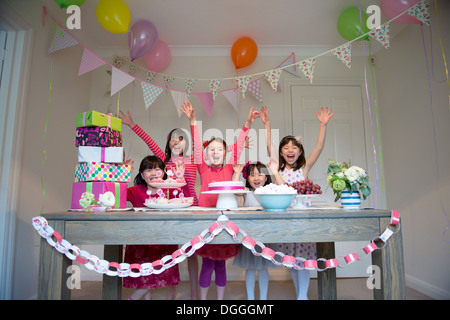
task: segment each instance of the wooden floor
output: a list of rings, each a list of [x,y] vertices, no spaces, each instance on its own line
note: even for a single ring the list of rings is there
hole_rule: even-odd
[[[373,295],[372,290],[368,289],[366,285],[367,278],[357,278],[353,279],[337,279],[337,290],[338,300],[373,300]],[[102,283],[98,281],[83,281],[80,289],[71,290],[72,300],[102,300]],[[292,281],[269,281],[268,300],[295,300],[295,290]],[[226,289],[225,300],[246,300],[247,298],[245,286],[245,282],[241,281],[228,281]],[[190,300],[190,287],[189,282],[183,281],[177,288],[176,300]],[[406,300],[432,300],[431,298],[411,288],[406,288]],[[315,300],[318,298],[317,289],[317,279],[311,279],[308,295],[309,300]],[[167,288],[152,290],[152,300],[166,300]],[[216,300],[216,291],[213,283],[208,293],[208,300]],[[123,288],[122,295],[122,300],[127,300],[133,291],[133,289]],[[255,294],[257,300],[259,295],[258,290],[258,285],[256,285]]]

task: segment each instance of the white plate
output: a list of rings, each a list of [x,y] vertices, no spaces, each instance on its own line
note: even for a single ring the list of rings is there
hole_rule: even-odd
[[[306,197],[304,198],[313,197],[317,197],[321,195],[322,194],[298,194],[297,197]]]
[[[156,188],[165,188],[169,189],[174,188],[178,188],[182,187],[186,185],[186,182],[182,183],[149,183],[150,186]]]
[[[175,209],[184,208],[188,207],[192,205],[192,203],[162,203],[164,204],[158,203],[144,203],[145,206],[152,209],[165,209],[163,210],[171,209]]]

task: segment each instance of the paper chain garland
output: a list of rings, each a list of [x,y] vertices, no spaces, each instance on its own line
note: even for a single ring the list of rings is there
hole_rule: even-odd
[[[141,264],[134,264],[111,262],[101,259],[71,244],[49,225],[47,220],[41,216],[33,217],[32,222],[33,226],[42,238],[46,239],[49,244],[72,261],[76,261],[83,265],[89,270],[94,270],[99,273],[110,276],[127,277],[135,278],[155,274],[159,274],[181,262],[192,255],[205,244],[211,242],[215,236],[225,230],[231,235],[234,240],[247,248],[256,256],[260,256],[271,261],[276,265],[280,265],[297,270],[315,270],[320,272],[329,269],[338,267],[342,268],[358,260],[362,260],[375,250],[384,248],[388,239],[395,233],[400,230],[400,216],[398,211],[392,209],[390,222],[385,231],[378,237],[373,239],[370,244],[361,249],[361,252],[345,255],[342,262],[337,258],[328,259],[322,258],[315,260],[310,260],[300,257],[289,256],[269,248],[262,243],[253,239],[244,231],[239,229],[227,216],[222,214],[213,224],[173,253],[155,261]]]

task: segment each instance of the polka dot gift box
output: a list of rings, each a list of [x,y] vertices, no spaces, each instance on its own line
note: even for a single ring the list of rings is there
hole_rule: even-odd
[[[80,163],[76,165],[75,176],[75,182],[92,181],[99,181],[122,182],[129,182],[131,175],[131,165],[121,165],[109,163],[93,162],[87,162],[85,163]]]

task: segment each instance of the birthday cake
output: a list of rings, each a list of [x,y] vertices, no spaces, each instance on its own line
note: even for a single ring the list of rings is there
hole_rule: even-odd
[[[244,183],[241,181],[220,181],[222,182],[217,182],[209,183],[208,186],[209,187],[209,191],[219,191],[240,190],[244,190]]]

